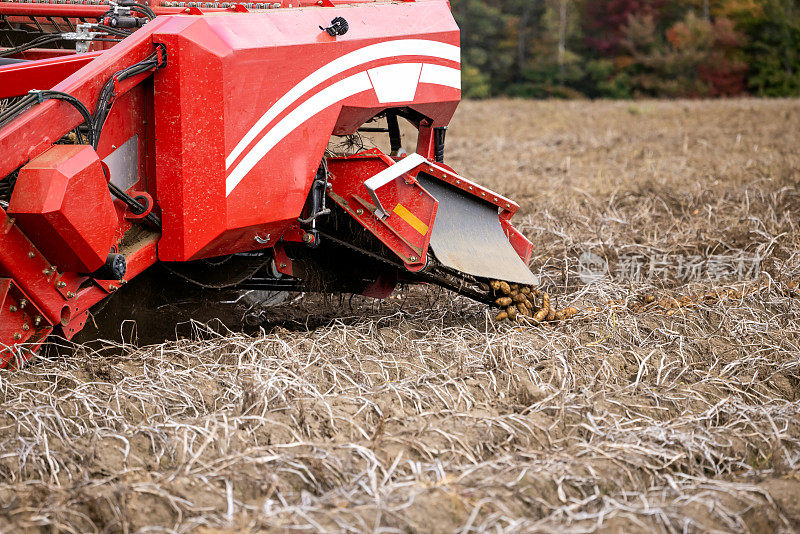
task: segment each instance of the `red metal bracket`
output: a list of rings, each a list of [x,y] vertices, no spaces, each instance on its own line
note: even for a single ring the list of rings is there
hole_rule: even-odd
[[[36,305],[10,278],[2,278],[0,282],[0,369],[10,365],[14,367],[28,360],[45,339],[53,330],[52,324]]]
[[[302,228],[298,226],[291,226],[281,237],[282,240],[288,242],[307,243],[306,239],[307,232]]]
[[[401,259],[409,271],[418,271],[425,267],[432,226],[439,203],[415,181],[412,175],[418,172],[419,166],[409,169],[401,165],[399,170],[392,172],[392,167],[398,163],[378,150],[373,150],[350,157],[328,159],[331,189],[328,194],[334,201],[381,241]],[[374,185],[368,188],[366,182],[373,178],[380,181],[380,185]]]
[[[278,242],[273,248],[276,267],[280,273],[290,276],[293,276],[293,263],[286,253],[282,245]]]

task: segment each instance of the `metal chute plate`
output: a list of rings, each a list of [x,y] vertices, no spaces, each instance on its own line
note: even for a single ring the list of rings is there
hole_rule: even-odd
[[[537,285],[538,281],[513,248],[502,228],[497,207],[456,189],[420,172],[417,178],[420,185],[439,201],[438,208],[431,235],[430,246],[436,258],[446,267],[478,277],[532,285]]]

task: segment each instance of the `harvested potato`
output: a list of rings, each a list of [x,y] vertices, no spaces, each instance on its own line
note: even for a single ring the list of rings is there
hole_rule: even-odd
[[[567,319],[571,318],[576,315],[579,311],[578,308],[574,307],[569,307],[562,310],[563,315],[563,319]]]
[[[517,307],[514,305],[512,305],[507,308],[507,313],[510,320],[516,320],[518,313]]]
[[[495,301],[497,305],[502,307],[506,307],[512,304],[513,302],[512,298],[510,297],[500,297]]]
[[[541,302],[540,311],[544,311],[544,316],[546,317],[549,312],[550,308],[550,298],[548,294],[544,292],[541,292]]]
[[[496,321],[508,320],[515,321],[519,320],[527,324],[540,324],[546,322],[557,322],[572,317],[579,311],[573,307],[558,311],[552,306],[550,296],[545,292],[517,284],[510,284],[503,281],[493,280],[488,283],[495,298],[495,304],[502,309],[495,316]]]

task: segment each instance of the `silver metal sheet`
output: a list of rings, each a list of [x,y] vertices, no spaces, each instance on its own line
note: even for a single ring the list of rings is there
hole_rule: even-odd
[[[136,184],[139,180],[138,135],[134,135],[102,160],[108,165],[111,176],[111,183],[117,186],[124,191]]]
[[[421,173],[416,177],[422,187],[438,200],[439,204],[433,227],[430,244],[434,254],[441,263],[448,267],[474,276],[524,284],[537,285],[538,281],[513,248],[504,232],[500,223],[498,208]]]

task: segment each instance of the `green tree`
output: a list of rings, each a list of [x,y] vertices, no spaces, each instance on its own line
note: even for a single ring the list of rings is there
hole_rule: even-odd
[[[498,73],[507,71],[514,62],[513,53],[499,49],[499,43],[506,38],[508,16],[497,7],[491,6],[483,0],[459,0],[452,3],[453,13],[461,29],[462,63],[462,74],[463,92],[466,97],[483,98],[501,92],[495,79]]]
[[[687,97],[736,95],[746,90],[765,96],[800,96],[800,2],[796,0],[451,0],[454,14],[462,29],[462,77],[465,97],[480,98],[503,94],[528,97]]]
[[[795,0],[765,0],[762,7],[763,15],[744,23],[747,33],[752,36],[752,43],[747,51],[751,72],[748,84],[755,93],[764,96],[800,96],[800,9]]]

